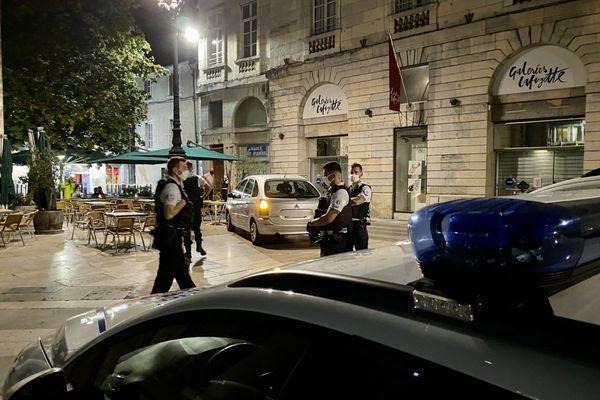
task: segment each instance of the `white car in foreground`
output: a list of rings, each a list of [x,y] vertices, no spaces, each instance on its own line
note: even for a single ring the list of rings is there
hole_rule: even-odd
[[[521,199],[496,198],[467,200],[425,207],[413,215],[409,224],[412,241],[387,248],[340,254],[246,277],[225,285],[151,296],[99,309],[68,319],[56,335],[32,344],[17,357],[4,385],[4,399],[332,399],[411,399],[420,398],[501,399],[524,398],[547,399],[596,399],[600,390],[600,301],[597,294],[600,253],[593,251],[600,224],[580,213],[587,201],[575,202],[576,207],[539,203]],[[590,203],[588,216],[600,215],[599,209]]]

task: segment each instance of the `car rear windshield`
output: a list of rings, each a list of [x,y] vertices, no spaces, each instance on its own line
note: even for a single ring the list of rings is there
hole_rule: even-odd
[[[272,198],[317,198],[321,196],[311,183],[305,180],[283,179],[272,179],[266,181],[265,184],[264,191],[266,196]]]

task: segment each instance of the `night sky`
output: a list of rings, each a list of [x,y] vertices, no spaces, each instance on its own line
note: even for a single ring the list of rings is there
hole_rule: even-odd
[[[157,4],[158,0],[137,0],[138,7],[133,11],[138,25],[144,33],[153,50],[151,54],[155,57],[155,61],[162,65],[168,65],[172,63],[173,53],[173,45],[174,41],[173,36],[172,25],[169,13],[159,8]],[[193,46],[188,45],[181,38],[179,49],[179,62],[192,58],[195,53]],[[195,5],[198,0],[185,0],[179,15],[189,17],[191,20],[195,20]]]

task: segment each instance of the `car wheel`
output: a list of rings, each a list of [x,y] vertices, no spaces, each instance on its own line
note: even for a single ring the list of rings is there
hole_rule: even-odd
[[[226,217],[227,231],[232,232],[236,231],[235,230],[235,226],[233,225],[231,221],[231,217],[229,212],[226,212]]]
[[[255,246],[263,242],[264,236],[259,233],[257,225],[255,221],[251,219],[250,224],[250,237],[251,241]]]

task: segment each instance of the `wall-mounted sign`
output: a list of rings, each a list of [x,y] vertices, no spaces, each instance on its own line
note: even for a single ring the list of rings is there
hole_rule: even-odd
[[[303,114],[304,119],[325,117],[344,114],[348,114],[348,104],[346,96],[339,86],[332,84],[325,84],[317,87],[309,95],[304,107]]]
[[[422,173],[423,162],[420,160],[409,160],[408,165],[408,175],[421,175]]]
[[[417,194],[421,193],[421,179],[409,178],[408,181],[408,192],[410,193]]]
[[[266,144],[254,144],[252,145],[247,145],[246,147],[246,151],[247,157],[267,157],[268,155],[268,145]]]
[[[502,69],[497,79],[495,94],[500,95],[576,87],[585,86],[587,82],[587,76],[585,66],[577,55],[564,48],[552,45],[545,45],[526,50],[509,61]]]

